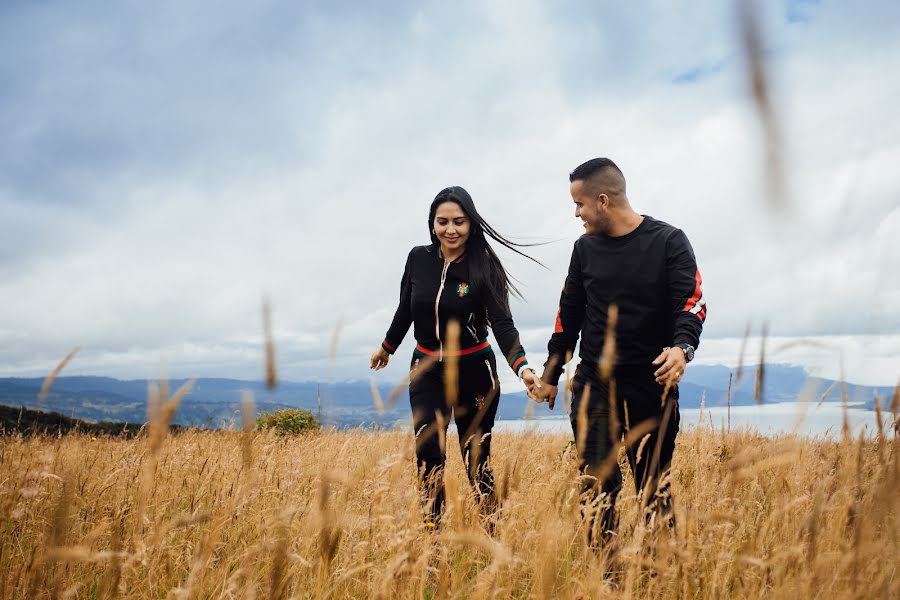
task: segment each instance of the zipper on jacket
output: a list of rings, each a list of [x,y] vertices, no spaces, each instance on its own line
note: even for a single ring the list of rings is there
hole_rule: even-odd
[[[435,301],[435,333],[439,343],[439,361],[442,361],[443,356],[442,345],[439,329],[439,302],[444,288],[447,272],[450,262],[445,260],[440,281],[440,284]]]
[[[478,339],[477,332],[475,326],[475,317],[474,313],[470,313],[470,316],[467,322],[467,328],[472,336],[473,340],[477,343]]]

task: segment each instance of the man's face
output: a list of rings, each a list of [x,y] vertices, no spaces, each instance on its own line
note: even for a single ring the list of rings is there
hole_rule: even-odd
[[[576,207],[575,214],[576,218],[580,218],[584,224],[585,232],[589,234],[605,233],[608,228],[608,216],[606,208],[597,196],[589,194],[584,181],[577,180],[570,183],[570,192]]]

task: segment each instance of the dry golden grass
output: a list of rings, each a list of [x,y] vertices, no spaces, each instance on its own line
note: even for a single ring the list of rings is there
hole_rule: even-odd
[[[672,473],[679,521],[675,537],[648,534],[638,523],[630,480],[621,497],[623,549],[618,562],[619,590],[604,581],[602,561],[584,548],[574,481],[575,458],[565,436],[502,433],[495,436],[493,462],[504,504],[497,535],[491,539],[478,526],[460,458],[451,451],[448,464],[448,517],[440,534],[425,533],[416,493],[412,434],[396,432],[324,432],[287,440],[255,433],[196,431],[169,437],[160,445],[155,433],[132,440],[83,437],[0,439],[0,506],[3,516],[0,579],[0,597],[138,598],[479,597],[750,598],[900,598],[898,531],[900,464],[897,439],[826,442],[792,438],[768,439],[745,433],[699,429],[681,433]],[[458,447],[452,433],[447,448]]]

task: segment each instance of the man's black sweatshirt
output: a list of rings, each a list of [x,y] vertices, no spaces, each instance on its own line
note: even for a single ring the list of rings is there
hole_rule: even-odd
[[[581,333],[580,357],[583,365],[597,365],[603,349],[609,306],[618,305],[618,321],[615,332],[616,350],[616,370],[620,372],[653,373],[652,361],[666,348],[683,342],[697,348],[706,314],[706,302],[702,294],[701,278],[692,248],[686,236],[681,230],[661,221],[646,216],[637,228],[624,236],[585,235],[576,241],[563,291],[560,300],[555,329],[548,346],[548,365],[554,365],[545,378],[555,385],[563,370],[566,356],[572,354]]]

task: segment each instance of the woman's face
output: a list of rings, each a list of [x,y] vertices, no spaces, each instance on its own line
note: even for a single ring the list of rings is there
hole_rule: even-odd
[[[471,222],[458,203],[450,201],[442,203],[437,207],[433,224],[434,232],[443,247],[448,250],[456,250],[464,248],[470,233]]]

